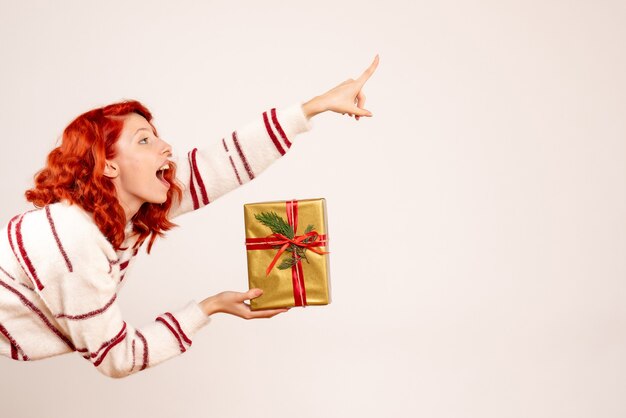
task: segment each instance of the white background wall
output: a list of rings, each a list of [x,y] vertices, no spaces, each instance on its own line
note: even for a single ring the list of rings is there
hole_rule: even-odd
[[[227,289],[247,289],[242,203],[293,198],[325,197],[328,203],[334,304],[295,310],[266,322],[219,316],[197,335],[190,352],[124,380],[109,380],[75,353],[29,364],[0,358],[0,395],[3,417],[108,417],[112,416],[191,417],[346,417],[369,416],[432,417],[626,417],[626,148],[626,4],[622,1],[427,1],[344,2],[110,1],[0,1],[0,175],[2,179],[1,222],[29,207],[22,196],[67,123],[86,110],[126,98],[140,99],[153,111],[158,130],[182,155],[189,147],[212,143],[271,107],[302,102],[363,71],[377,52],[381,65],[364,90],[374,117],[356,122],[346,116],[325,114],[313,119],[314,130],[299,137],[292,151],[254,181],[200,211],[180,218],[178,227],[147,256],[142,252],[119,299],[128,322],[140,327],[161,313]]]

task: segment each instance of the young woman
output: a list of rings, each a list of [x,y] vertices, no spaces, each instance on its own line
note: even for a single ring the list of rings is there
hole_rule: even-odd
[[[355,117],[372,116],[364,107],[365,99],[362,88],[379,64],[377,55],[374,61],[357,80],[349,79],[329,91],[306,102],[281,110],[272,109],[263,113],[261,117],[205,150],[192,149],[178,166],[171,161],[172,147],[158,136],[149,111],[137,101],[127,101],[92,110],[76,118],[64,130],[61,144],[48,155],[46,167],[36,175],[34,187],[26,192],[26,198],[37,208],[13,217],[0,233],[0,353],[15,360],[35,360],[76,351],[108,377],[123,377],[156,365],[188,350],[195,333],[208,323],[212,314],[222,312],[248,319],[271,317],[287,310],[251,311],[245,301],[260,296],[260,288],[243,293],[228,291],[206,298],[199,303],[192,301],[178,311],[160,314],[154,322],[139,329],[124,321],[116,299],[129,265],[145,241],[149,252],[156,238],[175,225],[170,220],[186,212],[203,207],[228,191],[253,179],[270,164],[289,150],[295,135],[310,129],[309,119],[322,112],[330,111]]]

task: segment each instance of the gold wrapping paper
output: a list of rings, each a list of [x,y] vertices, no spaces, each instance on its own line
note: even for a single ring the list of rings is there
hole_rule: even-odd
[[[279,260],[266,277],[266,271],[279,249],[247,249],[249,287],[263,289],[263,295],[250,301],[251,309],[256,310],[290,307],[296,306],[295,302],[291,268],[279,270],[278,266],[283,258],[291,256],[290,252],[284,252]],[[320,255],[308,249],[306,253],[309,263],[305,259],[301,261],[303,271],[307,305],[326,305],[330,303],[330,287],[328,254]],[[298,200],[298,212],[296,236],[304,234],[308,224],[312,224],[316,232],[327,235],[327,241],[326,246],[315,247],[315,249],[328,252],[328,234],[327,229],[325,199],[314,199]],[[264,238],[272,234],[271,230],[256,219],[255,215],[264,212],[274,212],[287,221],[286,201],[276,201],[274,202],[253,203],[244,205],[244,214],[246,238]]]

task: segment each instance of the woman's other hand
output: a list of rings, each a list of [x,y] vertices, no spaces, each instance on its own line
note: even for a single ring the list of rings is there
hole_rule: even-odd
[[[373,62],[363,73],[359,78],[347,80],[325,93],[310,100],[302,105],[303,112],[308,119],[320,113],[327,111],[331,111],[352,116],[357,120],[361,117],[371,117],[372,113],[363,107],[366,99],[362,89],[364,85],[377,68],[380,56],[376,55]]]
[[[261,296],[263,292],[261,289],[251,289],[247,292],[243,292],[226,291],[207,298],[199,303],[202,310],[208,315],[221,312],[233,315],[245,319],[269,318],[281,313],[285,312],[289,309],[275,309],[252,311],[249,306],[245,301]]]

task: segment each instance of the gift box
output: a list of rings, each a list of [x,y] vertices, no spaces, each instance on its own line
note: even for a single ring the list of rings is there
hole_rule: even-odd
[[[263,289],[263,295],[250,301],[251,310],[267,309],[313,305],[326,305],[330,303],[330,290],[328,248],[328,239],[325,198],[244,204],[244,213],[249,287]]]

